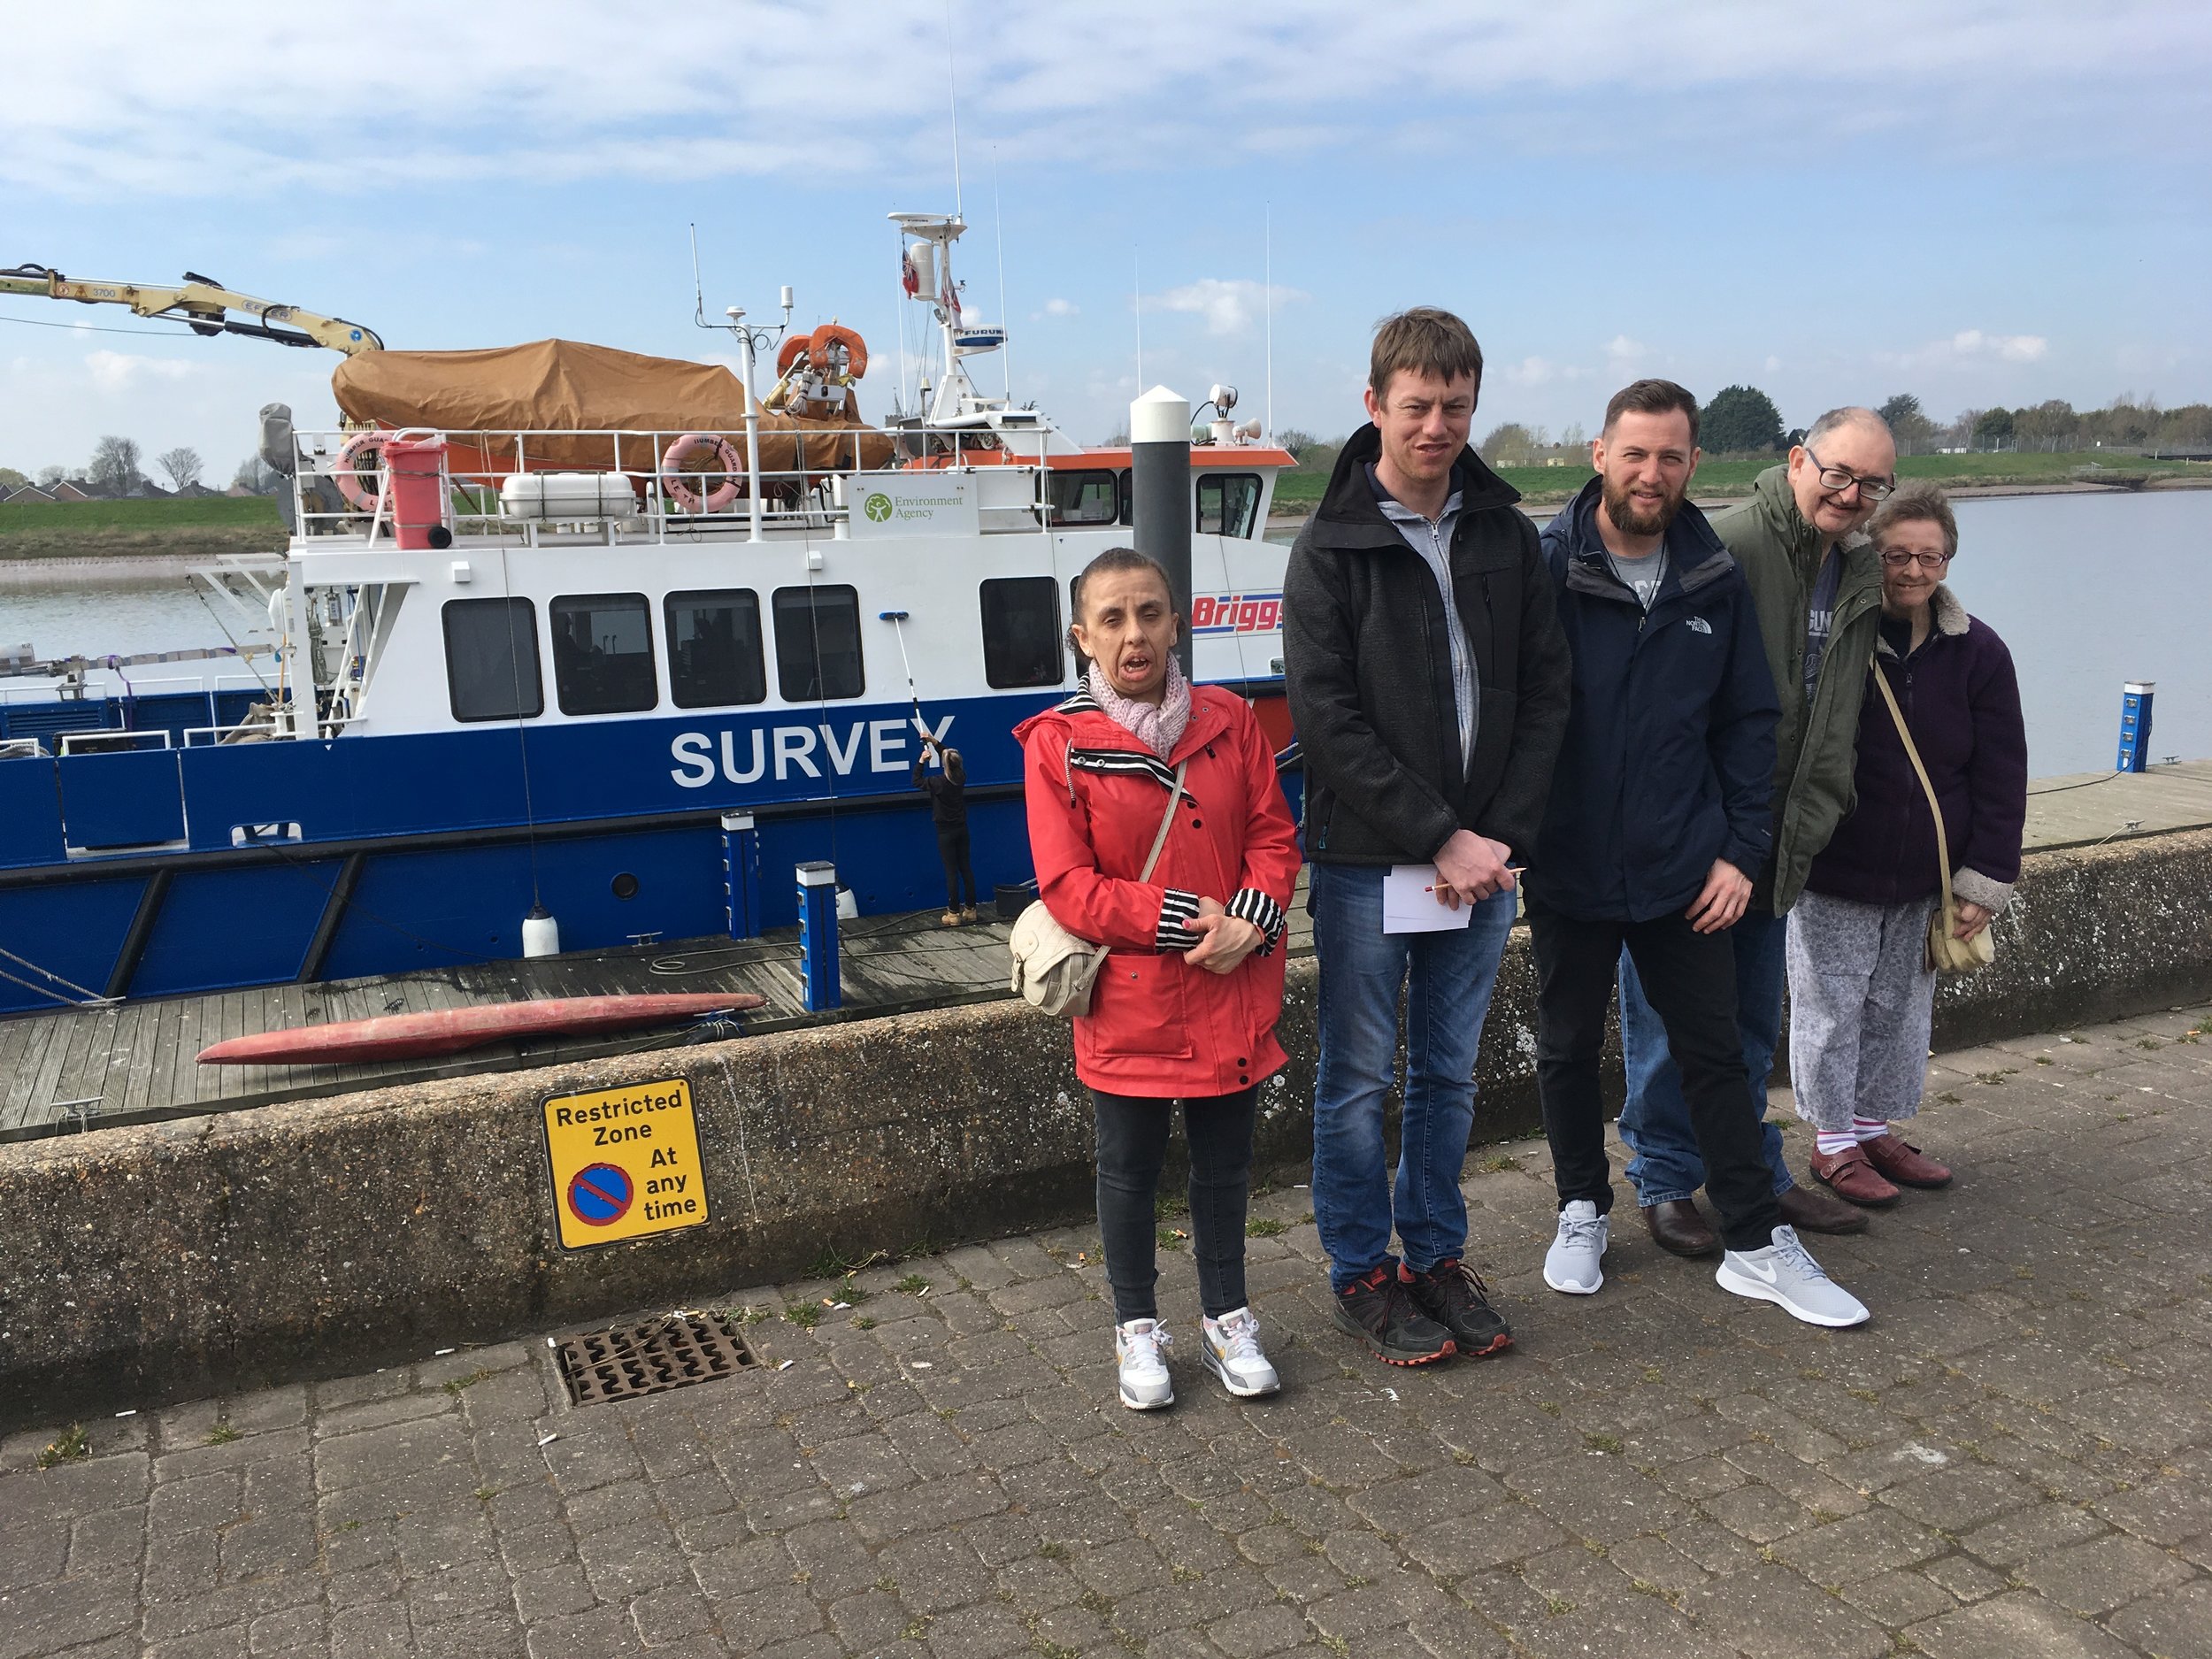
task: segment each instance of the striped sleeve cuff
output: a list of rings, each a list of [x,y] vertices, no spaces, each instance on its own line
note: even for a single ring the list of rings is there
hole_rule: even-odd
[[[1272,951],[1279,942],[1286,919],[1282,907],[1263,891],[1247,887],[1238,890],[1225,908],[1229,915],[1248,922],[1261,930],[1263,939],[1256,954],[1263,956]]]
[[[1164,893],[1161,912],[1156,927],[1155,948],[1161,952],[1193,949],[1200,941],[1200,936],[1185,925],[1199,913],[1200,897],[1194,893],[1169,887]]]

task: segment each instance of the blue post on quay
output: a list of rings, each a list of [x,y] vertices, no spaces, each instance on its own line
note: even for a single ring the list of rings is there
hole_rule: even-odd
[[[835,1010],[841,1006],[838,950],[837,883],[834,864],[826,861],[810,861],[796,865],[801,933],[803,1005],[809,1012]]]
[[[2154,682],[2127,682],[2124,686],[2116,772],[2140,773],[2147,770],[2152,726]]]

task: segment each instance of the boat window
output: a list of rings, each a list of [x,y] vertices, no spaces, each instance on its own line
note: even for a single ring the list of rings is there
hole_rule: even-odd
[[[503,597],[447,602],[442,611],[450,704],[455,719],[465,722],[529,718],[541,714],[544,706],[533,603],[526,598]]]
[[[780,696],[789,703],[858,697],[865,692],[856,589],[849,585],[826,585],[811,588],[786,588],[774,590],[772,601]]]
[[[1261,495],[1261,480],[1254,473],[1210,473],[1201,476],[1197,482],[1195,532],[1240,539],[1250,539]]]
[[[1049,576],[987,580],[979,585],[986,681],[994,689],[1060,685],[1064,675],[1061,618],[1056,582]]]
[[[757,594],[749,590],[672,592],[664,602],[672,695],[677,707],[690,708],[758,703],[767,695],[760,610]]]
[[[657,707],[657,698],[649,603],[642,593],[556,596],[549,609],[557,700],[564,714],[585,715],[646,711]]]
[[[1115,524],[1121,510],[1114,472],[1104,470],[1053,470],[1047,472],[1047,488],[1052,521],[1057,526]]]

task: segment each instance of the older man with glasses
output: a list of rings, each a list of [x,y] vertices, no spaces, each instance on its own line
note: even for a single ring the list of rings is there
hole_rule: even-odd
[[[1758,875],[1748,908],[1730,933],[1736,962],[1739,1028],[1750,1087],[1762,1118],[1781,1025],[1786,916],[1851,800],[1855,744],[1866,670],[1878,638],[1882,601],[1881,567],[1862,528],[1896,486],[1894,439],[1873,410],[1846,406],[1822,415],[1786,462],[1760,474],[1749,501],[1713,519],[1713,527],[1746,573],[1780,703],[1771,860]],[[1717,1254],[1723,1242],[1693,1201],[1706,1179],[1678,1071],[1668,1051],[1663,1028],[1624,954],[1620,964],[1620,1002],[1628,1096],[1619,1121],[1623,1139],[1634,1155],[1628,1167],[1648,1230],[1663,1248],[1689,1256]],[[1763,1123],[1763,1146],[1783,1222],[1800,1230],[1836,1233],[1864,1231],[1864,1212],[1820,1189],[1797,1187],[1786,1164],[1778,1129]]]

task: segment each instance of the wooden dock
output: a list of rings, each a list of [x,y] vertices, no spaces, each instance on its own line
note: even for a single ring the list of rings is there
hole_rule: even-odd
[[[442,1077],[511,1070],[683,1043],[718,1032],[699,1026],[592,1040],[494,1045],[460,1056],[356,1066],[198,1066],[198,1050],[219,1040],[301,1025],[511,1000],[626,993],[732,990],[762,995],[767,1006],[737,1019],[737,1028],[752,1033],[1007,996],[1006,923],[943,929],[931,913],[847,921],[841,926],[841,1010],[811,1015],[803,1010],[795,928],[749,941],[713,939],[348,980],[168,997],[0,1018],[0,1141],[212,1112]],[[2039,780],[2031,786],[2026,842],[2031,848],[2062,849],[2212,825],[2212,760],[2162,766],[2140,775],[2091,775]],[[1293,906],[1288,949],[1300,955],[1310,949],[1310,922],[1301,903]]]

